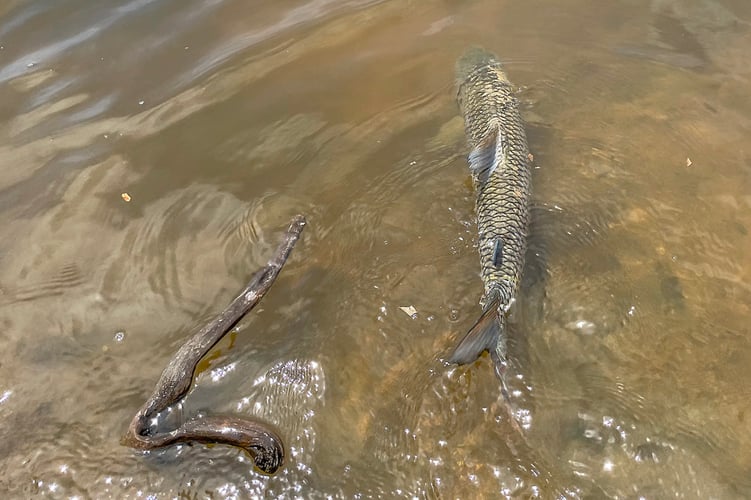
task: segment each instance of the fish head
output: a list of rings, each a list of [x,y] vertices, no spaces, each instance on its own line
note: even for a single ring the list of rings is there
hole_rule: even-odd
[[[465,101],[482,103],[483,99],[478,99],[478,89],[482,89],[487,82],[504,82],[510,86],[511,84],[506,76],[498,59],[494,54],[481,47],[471,47],[458,60],[455,66],[455,87],[457,99],[461,112],[466,115]]]
[[[455,78],[457,87],[463,83],[474,73],[479,69],[486,67],[500,67],[500,63],[497,57],[492,53],[484,48],[475,46],[466,50],[456,63],[455,68]]]

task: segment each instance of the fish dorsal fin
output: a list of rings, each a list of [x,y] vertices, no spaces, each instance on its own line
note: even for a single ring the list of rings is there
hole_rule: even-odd
[[[504,248],[503,247],[503,241],[501,238],[497,238],[493,243],[492,241],[493,248],[493,252],[492,259],[494,267],[498,269],[502,266],[504,258],[503,255]]]
[[[488,135],[487,139],[481,144],[475,147],[469,154],[468,158],[469,168],[472,174],[481,186],[485,183],[496,169],[503,166],[506,157],[505,142],[503,135],[499,127],[496,127],[494,131]]]

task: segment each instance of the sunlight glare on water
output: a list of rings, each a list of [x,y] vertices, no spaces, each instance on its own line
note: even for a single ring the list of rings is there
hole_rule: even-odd
[[[750,70],[751,9],[743,0],[587,0],[524,2],[479,0],[351,1],[131,0],[101,2],[14,0],[0,4],[0,420],[0,489],[4,497],[103,498],[746,498],[751,496],[751,434],[749,321],[751,298],[751,150]],[[509,410],[504,403],[488,355],[467,366],[445,366],[441,360],[479,315],[480,282],[473,190],[466,164],[467,148],[454,94],[454,61],[475,44],[496,52],[516,86],[534,161],[533,223],[524,282],[512,315],[509,344]],[[309,219],[302,238],[267,297],[203,360],[185,401],[163,415],[165,425],[186,416],[222,414],[260,418],[277,428],[287,448],[286,464],[272,477],[257,473],[248,455],[227,446],[183,445],[142,453],[119,445],[127,426],[177,348],[232,299],[274,250],[290,217],[299,212]]]

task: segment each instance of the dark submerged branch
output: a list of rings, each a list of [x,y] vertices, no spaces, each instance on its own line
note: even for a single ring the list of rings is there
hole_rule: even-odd
[[[274,255],[264,267],[257,271],[246,287],[230,304],[226,309],[191,338],[179,349],[163,372],[154,391],[134,417],[122,441],[124,445],[143,450],[149,450],[181,442],[221,443],[239,447],[249,453],[260,470],[269,474],[274,473],[284,462],[284,449],[282,440],[270,426],[260,421],[233,417],[204,417],[189,420],[173,431],[161,433],[153,432],[149,424],[150,420],[169,407],[182,399],[190,388],[197,364],[219,340],[223,338],[263,297],[273,284],[295,245],[306,223],[305,217],[298,215],[291,222],[283,240]]]

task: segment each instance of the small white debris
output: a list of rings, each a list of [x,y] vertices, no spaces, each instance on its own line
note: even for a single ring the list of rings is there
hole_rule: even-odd
[[[410,305],[411,306],[401,306],[399,307],[402,311],[413,319],[417,319],[417,311],[414,307]]]
[[[0,395],[0,404],[5,403],[10,397],[13,393],[13,391],[11,390],[6,390],[1,394]]]
[[[688,156],[686,159],[686,165],[687,167],[691,167],[692,166],[692,162],[690,158]]]

